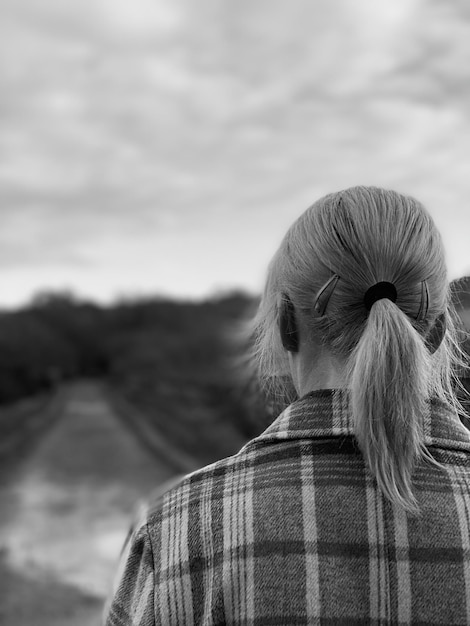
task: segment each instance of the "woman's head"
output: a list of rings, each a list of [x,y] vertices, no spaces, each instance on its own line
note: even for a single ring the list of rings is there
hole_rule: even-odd
[[[414,508],[409,482],[412,465],[422,449],[421,422],[426,400],[431,392],[449,401],[452,396],[450,374],[451,319],[443,345],[433,354],[425,344],[434,331],[434,344],[439,344],[444,328],[440,322],[448,313],[448,285],[443,247],[439,233],[425,208],[414,199],[395,192],[371,187],[356,187],[323,197],[301,215],[288,231],[270,265],[265,289],[254,324],[254,354],[261,380],[268,384],[284,380],[290,375],[289,352],[296,350],[286,342],[286,313],[289,333],[296,341],[321,345],[346,366],[346,385],[350,388],[356,436],[370,468],[389,497],[409,508]],[[390,283],[392,296],[365,303],[364,296],[371,287],[382,282]]]
[[[258,318],[266,344],[261,346],[262,368],[267,379],[286,374],[286,356],[277,327],[281,301],[287,296],[292,302],[298,314],[303,314],[313,334],[317,336],[337,354],[347,358],[360,338],[368,313],[363,301],[366,291],[377,282],[388,281],[395,285],[397,292],[397,305],[409,318],[411,324],[423,335],[430,327],[435,318],[447,308],[447,281],[444,255],[440,235],[426,210],[415,200],[392,191],[366,187],[356,187],[321,198],[302,214],[288,231],[271,263]],[[317,294],[333,275],[339,276],[323,317],[317,315],[314,306]],[[429,307],[426,318],[420,321],[416,320],[422,297],[422,281],[426,281],[429,297]]]

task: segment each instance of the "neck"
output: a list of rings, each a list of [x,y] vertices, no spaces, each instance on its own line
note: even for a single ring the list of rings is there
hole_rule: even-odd
[[[297,392],[300,397],[311,391],[330,388],[347,388],[347,383],[344,364],[336,358],[331,355],[331,353],[324,348],[314,347],[307,349],[303,349],[294,354],[290,354],[290,363],[292,379]]]

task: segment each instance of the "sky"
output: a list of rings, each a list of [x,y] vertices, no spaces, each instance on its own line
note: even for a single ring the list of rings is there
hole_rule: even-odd
[[[268,263],[290,223],[321,195],[357,184],[378,185],[414,195],[429,209],[444,237],[450,279],[470,273],[470,9],[466,0],[393,0],[237,0],[11,0],[1,0],[0,25],[0,307],[17,306],[41,291],[65,290],[106,304],[120,298],[152,295],[197,298],[234,289],[260,291]]]

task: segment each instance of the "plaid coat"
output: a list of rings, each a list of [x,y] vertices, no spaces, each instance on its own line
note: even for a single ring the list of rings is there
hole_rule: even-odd
[[[246,444],[239,453],[188,475],[156,501],[142,524],[134,530],[124,559],[120,581],[107,612],[106,626],[209,625],[378,624],[470,624],[470,434],[456,415],[437,402],[430,403],[425,420],[426,443],[442,469],[424,461],[415,471],[414,484],[422,515],[410,516],[384,500],[354,443],[347,391],[325,390],[310,393],[288,407],[263,434]]]

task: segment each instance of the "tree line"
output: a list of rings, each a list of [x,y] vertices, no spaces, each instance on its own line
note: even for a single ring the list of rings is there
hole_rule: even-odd
[[[0,404],[10,403],[18,399],[50,389],[64,381],[86,377],[103,378],[133,401],[143,404],[171,408],[186,401],[190,411],[197,404],[211,407],[221,413],[224,420],[238,419],[241,429],[250,437],[262,426],[253,419],[253,413],[261,414],[263,421],[266,411],[254,399],[256,394],[246,394],[236,382],[230,361],[231,353],[227,337],[238,322],[256,307],[256,300],[243,293],[233,293],[199,302],[179,302],[158,298],[133,301],[123,301],[107,307],[80,300],[68,293],[41,293],[27,306],[17,311],[0,313]],[[470,310],[470,276],[452,282],[452,297],[458,309]]]
[[[256,304],[255,299],[242,293],[233,293],[199,302],[178,302],[161,298],[123,301],[107,307],[80,300],[68,293],[41,293],[27,306],[19,310],[0,313],[0,404],[7,404],[28,396],[52,389],[63,382],[79,378],[102,378],[133,402],[152,410],[157,407],[168,412],[178,405],[182,408],[185,402],[192,411],[195,405],[209,407],[213,413],[218,412],[222,421],[238,420],[239,427],[248,437],[255,433],[245,395],[235,381],[234,368],[231,358],[235,356],[227,339],[235,326]],[[249,404],[253,406],[253,395]]]

